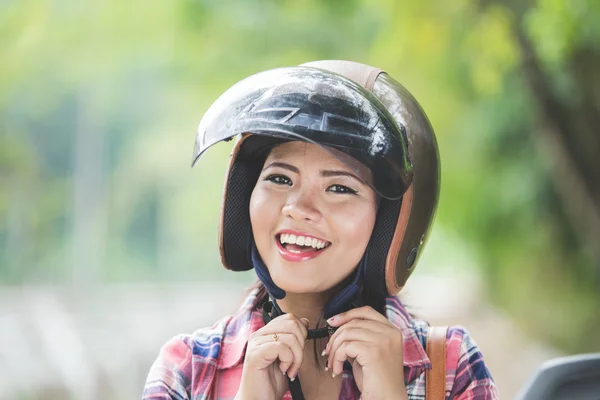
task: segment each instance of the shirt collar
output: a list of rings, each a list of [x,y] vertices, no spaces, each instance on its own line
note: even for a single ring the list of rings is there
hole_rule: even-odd
[[[248,341],[252,333],[264,326],[261,312],[257,310],[257,299],[258,289],[253,289],[236,314],[232,317],[227,325],[222,339],[220,355],[217,364],[217,369],[226,369],[234,367],[242,362]],[[403,336],[404,366],[410,368],[431,369],[431,363],[421,342],[413,320],[397,296],[386,298],[386,316],[390,322],[402,331]]]
[[[414,320],[405,308],[397,296],[386,297],[386,316],[392,324],[401,330],[403,337],[404,367],[419,368],[428,370],[432,368],[431,362],[427,355],[420,338],[424,337],[422,330],[417,327]]]
[[[246,349],[247,343],[252,333],[264,326],[261,312],[256,310],[257,296],[259,291],[257,287],[251,291],[236,314],[230,320],[225,328],[221,343],[221,349],[219,358],[217,362],[217,369],[226,369],[231,368],[241,363]]]

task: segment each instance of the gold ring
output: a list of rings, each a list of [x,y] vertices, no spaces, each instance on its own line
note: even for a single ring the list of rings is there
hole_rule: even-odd
[[[273,341],[277,342],[279,337],[278,338],[278,334],[276,333],[275,333],[271,336],[273,337]]]

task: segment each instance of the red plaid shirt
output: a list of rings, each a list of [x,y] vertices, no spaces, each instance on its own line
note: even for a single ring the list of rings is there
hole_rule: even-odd
[[[252,333],[264,326],[260,311],[256,311],[257,292],[253,291],[247,298],[236,315],[223,318],[210,328],[201,329],[190,335],[178,335],[165,344],[150,370],[142,399],[209,400],[234,399],[240,383],[246,345]],[[497,390],[478,348],[464,328],[457,326],[449,328],[447,336],[446,384],[446,398],[458,400],[490,400],[498,398]],[[404,340],[404,377],[409,400],[425,400],[425,371],[432,367],[424,349],[429,325],[424,321],[412,318],[396,296],[386,299],[386,317],[402,331]],[[339,399],[360,399],[360,393],[354,381],[351,368],[346,364],[342,377],[342,384]],[[282,399],[291,400],[289,390]]]

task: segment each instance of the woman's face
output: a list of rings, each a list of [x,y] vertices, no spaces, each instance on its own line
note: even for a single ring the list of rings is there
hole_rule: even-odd
[[[273,148],[266,160],[251,197],[250,214],[253,233],[257,248],[270,273],[273,280],[280,288],[290,293],[317,293],[326,291],[336,286],[354,270],[365,252],[375,223],[377,207],[376,193],[364,182],[371,182],[371,173],[364,165],[336,150],[330,150],[356,168],[350,168],[330,152],[316,145],[302,142],[288,142]]]

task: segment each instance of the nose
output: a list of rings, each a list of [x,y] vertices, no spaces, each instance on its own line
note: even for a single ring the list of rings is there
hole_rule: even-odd
[[[322,215],[318,206],[316,196],[308,190],[300,190],[295,193],[290,195],[282,209],[282,212],[285,217],[290,217],[297,221],[311,221],[316,222],[320,220]]]

